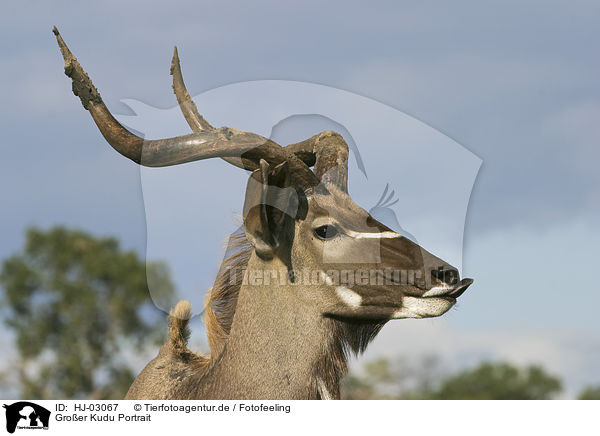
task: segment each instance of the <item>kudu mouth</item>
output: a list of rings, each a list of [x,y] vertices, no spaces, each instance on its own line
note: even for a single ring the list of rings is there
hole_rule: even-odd
[[[473,282],[473,279],[469,278],[463,278],[460,282],[453,286],[449,286],[445,284],[442,286],[437,286],[426,290],[421,296],[422,298],[445,297],[451,297],[456,299],[462,295]]]
[[[392,319],[413,318],[427,318],[441,316],[453,307],[456,303],[457,298],[460,297],[473,282],[473,279],[465,278],[453,287],[441,287],[433,288],[418,297],[406,295],[402,298],[402,307],[392,315]]]
[[[469,278],[465,278],[461,280],[461,281],[452,291],[445,295],[456,299],[461,296],[473,282],[473,279]]]

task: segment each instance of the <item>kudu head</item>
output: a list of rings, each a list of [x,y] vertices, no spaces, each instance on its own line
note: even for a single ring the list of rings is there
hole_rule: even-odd
[[[73,80],[73,92],[79,97],[108,143],[121,154],[141,165],[155,167],[175,165],[200,160],[219,157],[238,167],[251,171],[244,204],[244,229],[247,240],[253,245],[255,262],[251,263],[266,274],[285,270],[289,286],[280,286],[277,290],[289,293],[289,299],[305,303],[301,306],[333,319],[382,321],[398,318],[419,318],[439,316],[448,311],[471,283],[471,279],[460,280],[457,270],[381,223],[353,202],[348,193],[348,147],[340,135],[333,132],[324,132],[299,143],[283,147],[259,135],[227,127],[214,128],[199,114],[184,85],[176,49],[172,61],[173,88],[184,115],[193,132],[187,135],[163,139],[147,140],[128,132],[109,112],[96,89],[55,28],[54,32],[65,60],[65,73]],[[311,286],[293,286],[301,281]]]

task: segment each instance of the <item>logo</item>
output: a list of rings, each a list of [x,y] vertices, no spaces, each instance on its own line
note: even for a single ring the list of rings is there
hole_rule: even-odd
[[[207,91],[193,99],[203,115],[215,125],[228,125],[258,134],[283,146],[298,143],[326,131],[334,131],[342,135],[349,148],[348,175],[350,194],[356,205],[367,208],[373,218],[461,271],[463,240],[466,213],[473,185],[481,164],[481,159],[444,134],[405,113],[368,98],[339,89],[311,83],[280,80],[260,80],[231,84]],[[214,265],[206,261],[223,252],[222,236],[237,232],[238,220],[216,219],[207,222],[206,210],[216,217],[242,216],[242,209],[232,209],[232,199],[240,199],[240,187],[248,183],[247,173],[231,170],[224,176],[222,162],[209,159],[200,165],[170,166],[159,171],[154,168],[140,167],[140,173],[146,218],[148,245],[146,255],[148,259],[159,257],[167,261],[176,273],[182,294],[197,308],[205,307],[201,290],[213,287]],[[131,109],[131,115],[115,115],[119,122],[149,138],[174,137],[190,131],[178,105],[168,109],[160,109],[126,98],[123,102]],[[368,248],[342,260],[346,263],[378,263],[379,240],[362,241]],[[149,278],[148,288],[156,306],[167,312],[171,309],[160,293],[160,284]],[[337,252],[332,249],[323,253],[323,262],[335,263]],[[199,222],[210,226],[210,233],[198,231]]]
[[[31,402],[22,401],[7,405],[2,405],[6,410],[6,428],[9,433],[14,433],[16,429],[48,429],[50,416],[51,412],[43,407]]]

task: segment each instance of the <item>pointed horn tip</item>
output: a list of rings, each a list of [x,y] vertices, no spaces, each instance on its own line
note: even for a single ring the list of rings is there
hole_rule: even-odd
[[[179,60],[177,46],[174,46],[173,54],[171,62],[170,71],[170,75],[174,75],[176,68],[179,68]]]
[[[55,36],[60,47],[62,48],[63,46],[66,47],[66,45],[57,27],[55,26],[54,25],[52,31]]]
[[[76,60],[75,56],[72,53],[63,39],[55,25],[52,30],[55,36],[60,50],[62,55],[65,62],[66,67],[71,61]]]
[[[86,110],[90,110],[90,104],[95,103],[102,104],[102,100],[98,91],[93,84],[91,80],[83,68],[79,63],[68,47],[55,26],[54,25],[53,32],[55,35],[62,55],[65,62],[65,73],[72,81],[72,88],[74,95],[79,97],[83,106]]]

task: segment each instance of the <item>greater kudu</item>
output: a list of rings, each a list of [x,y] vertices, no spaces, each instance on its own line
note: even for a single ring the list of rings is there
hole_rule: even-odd
[[[229,250],[207,300],[205,318],[211,352],[207,357],[188,350],[190,304],[181,301],[170,314],[169,337],[156,358],[150,362],[132,384],[126,399],[326,399],[340,398],[340,380],[347,370],[347,354],[361,352],[389,319],[437,317],[448,311],[473,280],[467,278],[460,281],[457,270],[374,219],[352,201],[347,191],[348,147],[340,134],[324,132],[302,142],[283,147],[261,136],[227,127],[214,128],[199,114],[184,85],[176,49],[172,61],[173,88],[180,106],[193,134],[165,139],[146,140],[129,132],[111,115],[94,86],[55,28],[55,32],[65,63],[65,72],[72,80],[73,89],[109,144],[120,153],[139,164],[147,166],[165,166],[218,157],[238,167],[252,171],[245,196],[243,231],[230,237]],[[274,279],[272,273],[282,271],[286,280]]]

